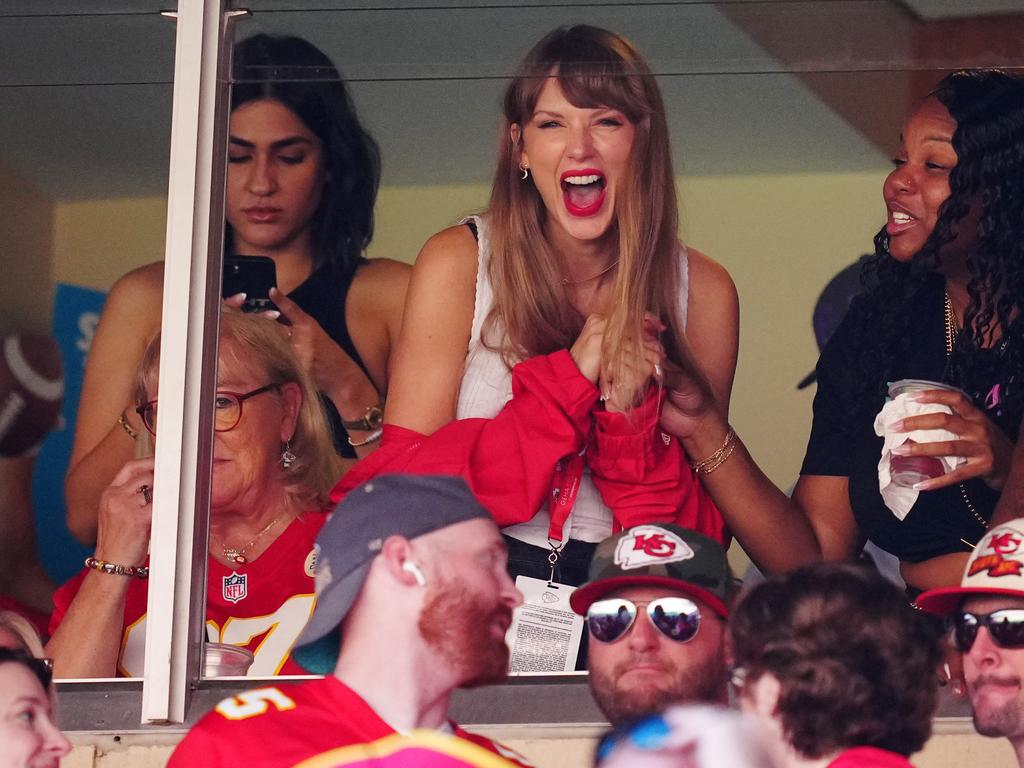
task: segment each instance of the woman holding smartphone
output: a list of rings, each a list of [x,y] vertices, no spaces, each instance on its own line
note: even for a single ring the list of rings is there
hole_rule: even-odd
[[[382,401],[387,388],[387,364],[400,327],[409,267],[386,259],[365,260],[363,253],[371,238],[380,164],[377,146],[360,124],[341,77],[329,58],[302,38],[259,35],[241,42],[235,50],[226,198],[227,254],[270,257],[275,263],[277,288],[271,291],[295,353],[328,404],[340,453],[354,458],[376,448]],[[83,543],[95,542],[98,498],[119,469],[136,452],[137,440],[145,431],[130,406],[133,373],[149,340],[159,331],[163,280],[162,262],[135,269],[117,281],[110,293],[89,354],[66,488],[69,530]]]

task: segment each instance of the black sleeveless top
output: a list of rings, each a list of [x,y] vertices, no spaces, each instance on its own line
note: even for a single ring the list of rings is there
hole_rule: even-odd
[[[356,273],[366,260],[362,257],[357,263],[345,270],[329,264],[325,264],[314,270],[306,280],[288,295],[305,312],[314,318],[332,340],[369,376],[369,372],[361,359],[349,334],[346,323],[346,308],[347,294]],[[356,458],[356,452],[348,442],[348,435],[341,422],[341,418],[335,406],[325,394],[321,393],[321,400],[332,430],[335,447],[340,455],[349,458]]]
[[[863,323],[859,317],[870,308],[864,296],[853,301],[849,312],[821,354],[817,367],[818,387],[814,402],[814,419],[801,474],[843,476],[849,477],[849,501],[860,532],[881,548],[908,562],[918,562],[949,553],[970,551],[987,529],[969,510],[958,485],[921,493],[905,519],[900,521],[884,504],[878,488],[878,466],[883,440],[874,433],[873,421],[885,398],[881,397],[869,407],[858,406],[857,386],[863,375],[856,352]],[[913,378],[944,381],[947,375],[942,280],[936,280],[905,310],[906,332],[915,342],[909,354],[896,364],[890,379]],[[1001,407],[1006,403],[993,402],[989,392],[969,392],[976,405],[1013,440],[1021,423],[1015,409]],[[986,522],[990,519],[1000,494],[978,479],[967,480],[962,486],[975,510]]]

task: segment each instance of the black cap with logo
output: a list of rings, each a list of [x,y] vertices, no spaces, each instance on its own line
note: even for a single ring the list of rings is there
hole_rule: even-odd
[[[589,569],[589,580],[570,596],[570,605],[577,614],[585,616],[591,604],[613,591],[624,587],[650,585],[667,587],[701,600],[723,618],[728,618],[728,605],[733,592],[733,580],[724,548],[716,541],[702,534],[670,524],[659,523],[636,526],[606,539],[597,547]]]

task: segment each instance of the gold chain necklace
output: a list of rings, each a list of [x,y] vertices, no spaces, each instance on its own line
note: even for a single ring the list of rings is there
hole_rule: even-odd
[[[287,513],[283,513],[275,518],[261,530],[246,544],[242,548],[231,547],[225,544],[211,531],[210,536],[221,549],[222,556],[226,559],[238,565],[244,564],[248,562],[246,555],[253,546],[263,537],[280,521],[285,517]]]
[[[951,356],[953,348],[955,323],[955,316],[953,312],[951,299],[947,289],[944,293],[945,346],[947,360]],[[989,524],[977,511],[969,497],[964,483],[960,482],[958,486],[961,496],[968,510],[976,521],[987,531]]]
[[[576,280],[571,280],[564,276],[560,279],[563,286],[576,285],[591,281],[607,273],[619,263],[619,259],[616,259],[599,272],[588,277]]]

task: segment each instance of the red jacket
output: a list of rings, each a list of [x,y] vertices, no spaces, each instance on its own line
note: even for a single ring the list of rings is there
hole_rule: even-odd
[[[643,404],[627,415],[605,411],[596,387],[579,372],[567,349],[525,360],[512,369],[512,398],[494,419],[472,418],[449,422],[429,436],[393,425],[386,425],[381,447],[351,468],[331,492],[335,504],[351,490],[377,475],[390,473],[461,475],[500,527],[529,521],[546,501],[551,511],[550,537],[561,541],[562,526],[571,511],[585,462],[589,467],[594,484],[614,516],[616,529],[652,522],[671,522],[700,532],[728,545],[724,520],[691,469],[679,441],[657,428],[662,398],[653,386]]]

